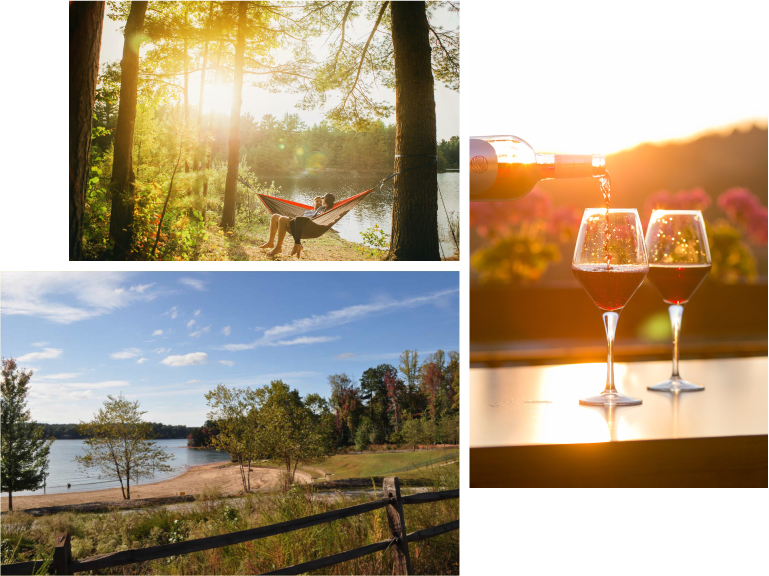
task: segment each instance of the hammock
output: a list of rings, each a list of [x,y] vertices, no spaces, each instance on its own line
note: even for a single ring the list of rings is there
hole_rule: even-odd
[[[320,237],[349,212],[367,195],[372,192],[374,187],[361,193],[335,203],[332,209],[326,211],[312,219],[301,216],[306,211],[315,209],[314,207],[272,196],[256,193],[258,197],[270,214],[278,214],[292,218],[300,219],[301,239],[314,239]],[[407,155],[396,155],[396,157],[417,157],[428,156],[436,159],[432,162],[404,169],[381,180],[379,186],[380,190],[387,181],[404,172],[437,164],[437,155],[409,154]],[[238,180],[250,190],[251,186],[238,175]]]
[[[257,195],[267,210],[272,214],[278,214],[292,218],[303,218],[304,220],[301,232],[301,239],[314,239],[320,237],[350,211],[368,194],[374,190],[373,188],[343,200],[336,202],[332,208],[311,219],[301,216],[307,210],[314,210],[314,207],[276,197],[258,193]]]

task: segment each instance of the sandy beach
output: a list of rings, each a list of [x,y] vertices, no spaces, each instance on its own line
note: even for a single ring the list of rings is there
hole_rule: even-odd
[[[223,495],[236,494],[243,490],[239,466],[224,466],[220,463],[212,463],[191,468],[175,478],[131,487],[131,499],[177,496],[183,493],[189,495],[200,494],[204,489],[217,487]],[[104,490],[44,495],[13,496],[14,510],[95,502],[124,501],[119,487]],[[251,478],[252,490],[263,490],[277,487],[282,470],[277,469],[252,467]],[[299,482],[310,482],[310,475],[297,471],[295,479]],[[8,510],[8,496],[2,496],[0,509],[4,512]]]

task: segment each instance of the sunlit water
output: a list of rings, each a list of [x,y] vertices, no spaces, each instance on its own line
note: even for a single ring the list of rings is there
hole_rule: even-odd
[[[326,173],[320,174],[297,174],[259,175],[259,182],[275,182],[276,187],[281,186],[280,197],[290,200],[311,205],[313,197],[331,192],[339,200],[344,199],[373,187],[376,189],[366,197],[333,227],[346,240],[362,243],[361,232],[377,224],[389,235],[391,231],[393,191],[392,180],[388,181],[380,191],[379,182],[389,174]],[[454,172],[438,173],[438,185],[440,194],[438,200],[438,212],[439,234],[443,254],[448,257],[455,253],[455,244],[448,224],[447,213],[455,224],[458,220],[459,212],[459,172]]]
[[[74,456],[84,455],[83,440],[56,440],[51,447],[47,482],[45,493],[50,494],[99,490],[117,487],[121,484],[116,480],[100,480],[93,470],[87,474],[79,470]],[[215,451],[188,449],[184,438],[172,440],[157,440],[157,445],[165,449],[172,455],[172,459],[167,463],[174,468],[171,473],[156,473],[152,478],[141,478],[140,485],[167,479],[178,475],[191,466],[231,460],[229,454]],[[23,495],[44,494],[44,489],[34,491],[24,491],[13,494]],[[68,482],[72,486],[67,488]]]

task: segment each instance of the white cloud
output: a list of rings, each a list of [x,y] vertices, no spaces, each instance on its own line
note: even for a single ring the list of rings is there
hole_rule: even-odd
[[[71,272],[33,272],[31,273],[3,273],[3,291],[2,310],[3,314],[34,316],[41,317],[55,323],[68,324],[111,313],[117,309],[124,308],[136,302],[152,300],[156,295],[150,291],[142,292],[127,290],[122,286],[131,273]]]
[[[147,284],[142,284],[131,286],[129,289],[132,291],[134,291],[142,294],[148,289],[155,285],[154,281],[153,283]]]
[[[158,329],[153,332],[152,336],[161,336],[163,335],[163,331],[162,329]]]
[[[137,348],[128,348],[130,349],[125,349],[121,351],[110,354],[110,358],[117,359],[131,359],[136,357],[141,354],[141,350]]]
[[[227,344],[222,346],[218,348],[219,350],[234,351],[239,351],[252,349],[260,345],[256,343],[250,343],[248,344]]]
[[[231,332],[231,327],[229,326],[224,326],[226,327],[222,328],[221,333],[226,336],[230,336]]]
[[[340,337],[336,336],[328,337],[313,337],[301,336],[303,337],[298,337],[291,340],[279,340],[265,344],[268,346],[285,346],[298,345],[322,343],[339,340]]]
[[[343,353],[336,356],[335,355],[335,359],[347,359],[355,357],[355,354],[353,353]]]
[[[388,299],[368,304],[356,305],[329,312],[325,314],[298,319],[286,324],[275,326],[266,330],[261,338],[253,342],[245,344],[228,344],[219,349],[234,351],[251,349],[261,346],[275,346],[316,343],[332,341],[328,339],[304,340],[297,338],[286,340],[287,337],[295,336],[309,332],[323,330],[361,320],[376,315],[388,313],[403,309],[412,308],[428,304],[441,305],[449,298],[454,296],[458,292],[458,288],[452,288],[424,295],[397,300]]]
[[[48,342],[35,342],[37,343],[32,343],[31,346],[36,347],[43,347],[48,345],[50,343]]]
[[[67,383],[65,387],[74,388],[87,388],[94,389],[113,388],[127,386],[131,384],[127,381],[103,381],[105,382],[91,383]]]
[[[202,352],[195,352],[184,355],[175,355],[166,357],[161,363],[166,365],[175,367],[197,365],[205,364],[208,357],[206,353]]]
[[[160,347],[155,349],[152,351],[158,354],[167,353],[171,351],[171,348],[166,348]]]
[[[191,319],[187,324],[187,328],[190,328],[197,322],[193,319]]]
[[[195,384],[200,382],[200,381],[196,379],[193,379],[186,382],[188,384]]]
[[[203,333],[211,332],[210,331],[210,326],[203,328],[189,334],[190,337],[198,337]]]
[[[188,286],[196,290],[202,291],[206,289],[205,287],[205,283],[199,279],[187,277],[179,278],[180,283]]]
[[[53,374],[43,377],[47,380],[65,380],[73,378],[78,376],[82,373],[56,373],[58,374]]]
[[[220,360],[219,363],[230,367],[234,366],[234,361],[224,360]]]
[[[171,319],[174,319],[178,317],[178,311],[177,306],[173,306],[173,307],[164,313],[163,315],[170,315]]]
[[[45,348],[42,352],[34,352],[26,354],[21,356],[16,359],[17,363],[29,362],[30,361],[53,359],[58,358],[63,354],[63,349]]]
[[[143,364],[149,361],[148,360],[148,359],[144,357],[143,357],[138,360],[137,359],[137,364]]]
[[[194,311],[194,316],[197,317],[201,314],[201,310],[199,309],[198,309]]]

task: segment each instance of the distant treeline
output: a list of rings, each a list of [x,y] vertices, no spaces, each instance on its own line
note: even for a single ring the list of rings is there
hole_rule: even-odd
[[[158,439],[186,439],[191,433],[199,428],[182,425],[167,425],[159,423],[151,423],[154,436]],[[44,431],[45,437],[53,437],[57,439],[81,439],[85,437],[78,432],[78,424],[40,424]]]
[[[330,169],[352,171],[368,171],[389,172],[393,170],[394,164],[396,130],[394,124],[386,125],[381,121],[377,122],[369,132],[356,132],[337,129],[325,122],[308,127],[297,114],[286,114],[281,120],[268,113],[259,121],[249,114],[241,116],[240,133],[240,155],[257,175],[281,172]],[[106,131],[97,132],[93,140],[95,156],[100,156],[112,146],[117,118],[117,109],[105,100],[97,100],[95,129],[102,126]],[[459,169],[459,139],[457,135],[438,143],[438,170]],[[225,113],[215,116],[213,159],[226,162],[229,124],[229,118]],[[152,164],[154,159],[140,153],[137,161]]]

